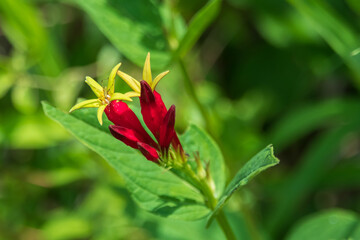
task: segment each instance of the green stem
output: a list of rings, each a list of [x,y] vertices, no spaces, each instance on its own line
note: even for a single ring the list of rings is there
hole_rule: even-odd
[[[210,119],[207,111],[201,103],[196,93],[193,83],[190,78],[189,74],[187,70],[183,60],[179,57],[178,60],[184,79],[185,88],[188,93],[191,97],[195,103],[201,114],[204,120],[206,125],[206,128],[210,133],[211,131]]]
[[[189,164],[185,164],[184,168],[184,172],[191,178],[196,185],[196,186],[203,194],[205,198],[206,205],[213,211],[217,204],[217,199],[215,198],[213,190],[211,188],[205,178],[203,178],[199,179],[199,178],[194,172],[191,168]],[[216,216],[216,219],[220,227],[228,240],[236,240],[236,238],[226,217],[222,210],[220,210]]]
[[[216,219],[221,228],[225,235],[228,240],[236,240],[236,238],[227,219],[223,211],[221,209],[216,217]]]

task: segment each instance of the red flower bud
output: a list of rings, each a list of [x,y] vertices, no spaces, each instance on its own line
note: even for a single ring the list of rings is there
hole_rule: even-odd
[[[141,93],[140,97],[141,111],[144,121],[147,126],[154,135],[157,140],[160,141],[160,126],[167,112],[165,105],[160,96],[156,91],[152,91],[151,87],[149,85],[146,81],[141,81]]]
[[[160,131],[159,144],[162,150],[168,149],[171,142],[174,136],[175,132],[174,128],[175,122],[175,107],[173,104],[169,109],[162,121],[161,125],[160,126]]]
[[[145,143],[138,142],[138,148],[147,159],[154,162],[158,162],[159,156],[156,149]]]

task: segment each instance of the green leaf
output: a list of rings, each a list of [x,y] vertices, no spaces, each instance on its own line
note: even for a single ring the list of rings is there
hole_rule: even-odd
[[[356,0],[347,0],[348,5],[352,8],[351,9],[355,11],[359,14],[360,12],[360,2]]]
[[[211,175],[214,181],[216,187],[215,194],[219,197],[223,192],[225,185],[226,178],[225,173],[225,166],[223,157],[219,148],[212,138],[209,137],[205,131],[194,125],[190,125],[189,129],[180,137],[180,139],[186,153],[190,155],[190,158],[194,156],[194,154],[199,153],[200,158],[205,164],[209,163],[209,167]]]
[[[348,211],[338,209],[334,209],[323,212],[315,214],[303,220],[291,231],[289,235],[286,239],[289,240],[293,240],[314,239],[318,240],[341,239],[360,239],[360,221],[359,217],[356,213]]]
[[[356,76],[356,83],[357,87],[360,87],[360,54],[352,54],[359,50],[360,44],[358,39],[358,35],[351,26],[338,16],[334,9],[324,1],[300,0],[292,0],[290,1],[305,18],[310,22],[313,27],[319,34],[330,46],[343,60],[354,73]]]
[[[151,162],[146,160],[141,154],[112,137],[106,127],[95,127],[97,124],[93,116],[96,116],[96,109],[84,109],[76,111],[81,114],[67,114],[53,107],[46,103],[42,103],[46,115],[58,122],[83,143],[103,157],[124,179],[135,201],[144,209],[158,215],[179,219],[190,220],[200,219],[209,213],[209,211],[204,204],[202,196],[198,191],[189,184],[170,172],[163,169]]]
[[[219,12],[221,5],[221,0],[211,0],[201,9],[200,9],[192,19],[190,23],[187,31],[185,35],[180,42],[179,46],[176,53],[179,57],[184,57],[188,51],[192,48],[201,35],[207,28],[214,19],[215,19]]]
[[[90,223],[86,221],[86,219],[75,216],[64,216],[64,217],[53,219],[55,220],[48,221],[45,225],[42,230],[42,234],[48,239],[60,240],[67,239],[81,239],[89,237],[91,233],[91,227]],[[66,229],[66,231],[63,230]]]
[[[38,107],[39,102],[38,97],[38,90],[34,88],[32,88],[25,86],[17,85],[13,87],[12,92],[12,101],[15,108],[19,111],[25,114],[31,114],[35,113]]]
[[[280,234],[281,231],[286,229],[302,207],[304,201],[318,186],[318,185],[329,170],[329,168],[333,166],[335,160],[339,159],[339,153],[341,150],[341,144],[350,134],[354,134],[360,131],[360,114],[349,108],[347,112],[348,117],[344,119],[345,124],[341,124],[337,127],[330,130],[322,134],[314,139],[306,150],[298,165],[293,171],[291,176],[274,190],[272,194],[273,198],[272,200],[273,204],[269,209],[268,217],[265,221],[269,232],[271,232],[275,235]]]
[[[274,125],[267,139],[277,146],[277,150],[282,149],[290,145],[297,140],[315,130],[324,126],[328,127],[330,126],[329,122],[333,124],[344,121],[344,118],[352,118],[352,109],[355,109],[359,107],[359,100],[353,99],[333,99],[317,103],[313,103],[299,108],[295,108]]]
[[[63,57],[61,53],[52,41],[43,24],[40,18],[41,12],[37,10],[32,1],[16,0],[18,1],[2,0],[0,3],[0,14],[2,18],[1,28],[16,50],[22,52],[29,53],[30,57],[29,60],[38,64],[41,70],[45,75],[52,76],[57,76],[63,68]],[[16,68],[23,68],[23,62],[21,65]]]
[[[209,217],[208,221],[207,226],[209,226],[216,215],[222,208],[236,190],[245,185],[254,177],[260,173],[268,168],[273,166],[279,163],[279,160],[275,157],[273,153],[273,148],[271,144],[257,154],[240,169],[232,180],[227,187],[225,191],[221,197],[220,197],[219,201],[214,210]]]
[[[145,60],[147,52],[151,52],[151,60],[152,68],[157,69],[164,68],[169,62],[169,55],[167,49],[167,42],[162,29],[162,22],[158,8],[150,1],[143,1],[135,0],[131,1],[123,0],[109,0],[105,1],[89,0],[75,0],[83,10],[87,12],[102,32],[118,50],[137,65],[142,66]]]

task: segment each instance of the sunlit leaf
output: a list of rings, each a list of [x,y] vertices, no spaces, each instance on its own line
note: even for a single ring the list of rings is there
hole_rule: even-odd
[[[2,17],[2,24],[1,26],[5,34],[14,47],[19,51],[23,51],[31,55],[30,62],[38,63],[42,72],[49,76],[57,76],[63,68],[62,55],[54,45],[39,17],[40,14],[30,1],[19,0],[15,1],[9,0],[2,0],[0,3],[0,13]]]
[[[88,0],[75,0],[83,10],[85,10],[103,33],[119,51],[136,64],[140,66],[143,66],[147,52],[151,52],[151,64],[154,69],[162,69],[168,64],[169,56],[167,49],[167,42],[162,29],[162,24],[160,14],[158,8],[150,1],[142,1],[136,0],[132,1],[122,0],[110,0],[106,1]]]

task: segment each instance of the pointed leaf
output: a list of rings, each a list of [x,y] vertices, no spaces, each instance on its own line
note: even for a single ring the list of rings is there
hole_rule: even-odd
[[[261,172],[279,163],[279,160],[274,156],[273,151],[273,147],[270,145],[258,153],[239,170],[231,182],[230,182],[222,196],[221,196],[217,205],[214,210],[211,214],[208,221],[208,227],[216,215],[222,208],[236,190],[242,186],[247,184],[251,179]]]

